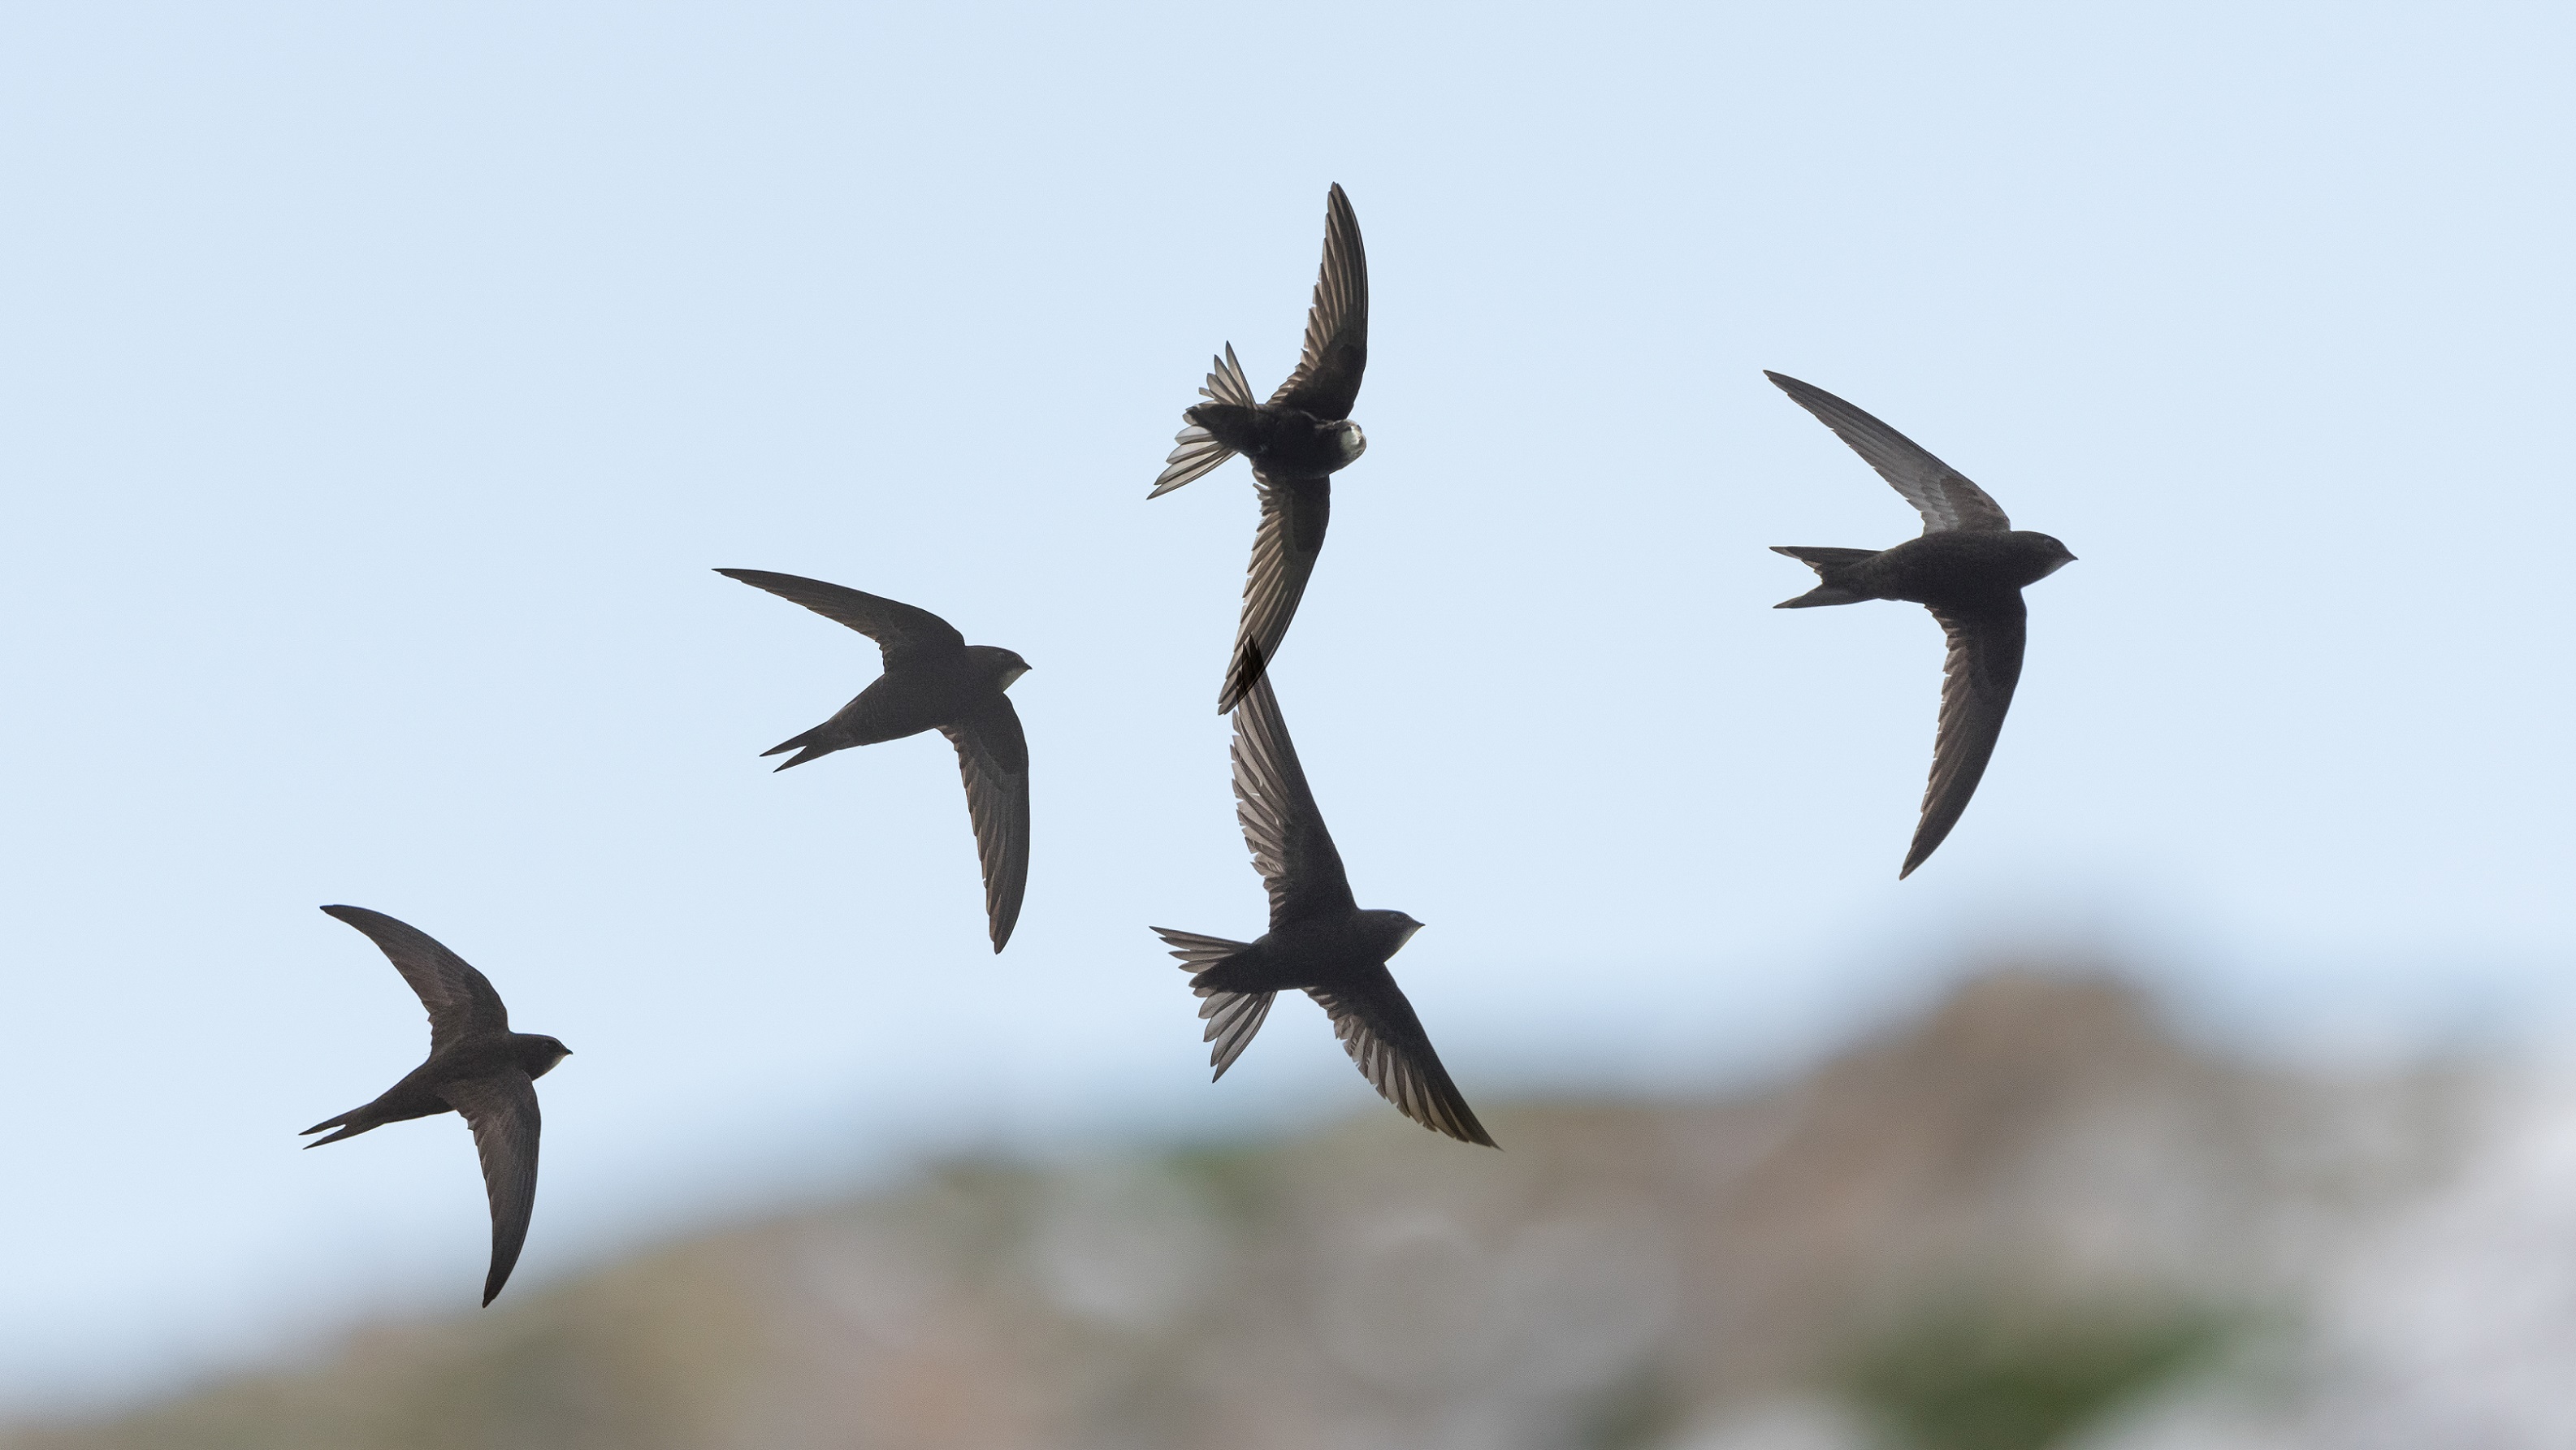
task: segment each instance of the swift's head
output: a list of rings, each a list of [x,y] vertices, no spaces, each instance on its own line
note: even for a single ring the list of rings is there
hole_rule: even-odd
[[[2040,547],[2036,561],[2041,567],[2033,579],[2044,578],[2077,558],[2058,539],[2044,534],[2030,533],[2029,537]]]
[[[1391,910],[1365,910],[1359,914],[1373,934],[1384,941],[1387,955],[1391,956],[1401,949],[1425,925],[1404,912]]]
[[[1015,681],[1033,668],[1016,651],[990,646],[969,646],[969,654],[975,658],[996,682],[997,689],[1008,690]]]
[[[518,1038],[519,1055],[523,1066],[531,1078],[542,1077],[571,1054],[571,1050],[554,1037],[534,1034],[515,1034]]]
[[[1336,467],[1345,466],[1362,456],[1368,443],[1360,426],[1355,422],[1345,419],[1330,424],[1339,461]]]

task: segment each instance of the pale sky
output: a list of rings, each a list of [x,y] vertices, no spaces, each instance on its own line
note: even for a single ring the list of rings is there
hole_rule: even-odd
[[[252,1358],[367,1313],[470,1310],[489,1234],[465,1130],[440,1118],[301,1155],[295,1130],[374,1096],[426,1050],[420,1009],[370,944],[314,907],[369,905],[440,936],[577,1055],[545,1081],[545,1176],[515,1295],[656,1235],[898,1163],[924,1145],[1031,1144],[1306,1123],[1381,1107],[1308,1006],[1283,1007],[1224,1084],[1208,1085],[1193,1002],[1147,923],[1248,938],[1262,928],[1213,709],[1256,512],[1244,466],[1144,501],[1211,351],[1231,339],[1264,394],[1293,363],[1332,181],[1354,198],[1372,269],[1367,455],[1339,478],[1331,540],[1273,678],[1360,899],[1430,924],[1393,963],[1471,1102],[1560,1083],[1662,1088],[1758,1074],[1907,1009],[1981,954],[2070,946],[2124,958],[2215,1031],[2295,1052],[2556,1038],[2576,1019],[2568,621],[2571,48],[2560,6],[1130,7],[1107,19],[992,6],[23,6],[0,17],[0,452],[4,452],[0,901],[12,934],[0,1042],[11,1290],[0,1298],[0,1405],[49,1404]],[[1768,366],[1836,391],[1912,435],[2080,557],[2032,591],[2028,666],[1994,766],[1956,834],[1911,881],[1895,881],[1930,756],[1939,631],[1908,605],[1773,613],[1812,580],[1767,544],[1893,545],[1920,525],[1896,494],[1760,376]],[[849,752],[775,778],[756,753],[822,719],[877,672],[868,641],[708,570],[803,572],[922,605],[1036,665],[1014,690],[1035,762],[1033,878],[1011,950],[991,957],[954,758],[935,736]]]

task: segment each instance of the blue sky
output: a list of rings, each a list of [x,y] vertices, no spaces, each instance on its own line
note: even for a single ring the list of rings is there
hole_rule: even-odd
[[[649,1235],[946,1145],[1292,1124],[1375,1104],[1310,1008],[1283,1009],[1224,1085],[1208,1087],[1192,1003],[1146,923],[1249,937],[1263,904],[1231,817],[1216,688],[1255,515],[1241,464],[1148,506],[1143,497],[1212,350],[1231,339],[1263,391],[1292,365],[1332,181],[1354,197],[1373,267],[1367,453],[1338,487],[1333,536],[1275,679],[1361,899],[1429,922],[1395,964],[1471,1100],[1550,1083],[1670,1086],[1763,1072],[1922,1000],[1969,960],[2069,946],[2131,961],[2213,1030],[2296,1052],[2554,1037],[2572,1017],[2568,615],[2571,20],[2544,6],[1137,7],[1089,18],[1004,7],[111,5],[0,16],[0,652],[0,902],[11,936],[0,1038],[14,1282],[0,1309],[0,1404],[53,1403],[252,1355],[362,1314],[470,1305],[487,1234],[467,1135],[442,1120],[301,1156],[294,1131],[379,1092],[425,1048],[418,1008],[369,944],[313,907],[366,904],[441,936],[578,1055],[546,1082],[546,1174],[519,1292]],[[1885,416],[2081,557],[2033,591],[2029,665],[1995,765],[1957,834],[1913,880],[1895,881],[1928,760],[1940,643],[1920,610],[1769,611],[1809,580],[1767,544],[1892,545],[1918,523],[1856,457],[1761,380],[1773,367]],[[935,737],[865,749],[773,779],[756,752],[821,720],[876,672],[868,642],[708,569],[806,572],[920,604],[1037,666],[1014,690],[1035,754],[1034,874],[1011,951],[990,957],[953,758]]]

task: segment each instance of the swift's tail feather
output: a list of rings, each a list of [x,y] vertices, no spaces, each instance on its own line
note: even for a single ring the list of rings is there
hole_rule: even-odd
[[[301,1131],[300,1137],[322,1132],[327,1129],[338,1128],[336,1132],[303,1145],[307,1149],[338,1141],[370,1130],[381,1124],[362,1117],[364,1109],[354,1109]]]
[[[1166,467],[1154,482],[1149,498],[1159,497],[1207,474],[1235,455],[1234,451],[1221,443],[1205,428],[1192,424],[1178,431],[1175,447],[1168,456]]]
[[[1165,468],[1155,481],[1148,498],[1158,497],[1209,473],[1236,454],[1233,449],[1218,441],[1209,430],[1192,422],[1176,435],[1176,446],[1167,457]],[[1199,393],[1215,402],[1246,407],[1258,406],[1229,342],[1223,355],[1212,360],[1212,369]]]
[[[776,768],[781,771],[843,748],[842,742],[824,739],[827,726],[817,726],[761,753],[762,759],[793,750],[799,752]]]
[[[1209,970],[1248,948],[1247,943],[1152,926],[1153,931],[1163,940],[1182,968],[1195,974]]]
[[[1215,1045],[1211,1048],[1212,1081],[1221,1078],[1261,1028],[1276,997],[1273,991],[1237,992],[1203,984],[1198,979],[1248,949],[1248,943],[1155,927],[1182,968],[1194,973],[1193,991],[1203,999],[1198,1015],[1209,1023],[1202,1039]]]
[[[1276,992],[1238,993],[1203,987],[1194,989],[1205,998],[1198,1014],[1209,1023],[1202,1039],[1215,1045],[1211,1048],[1212,1082],[1221,1078],[1259,1030],[1274,1003]]]
[[[1202,395],[1214,401],[1248,407],[1257,406],[1257,400],[1229,342],[1221,359],[1212,359],[1212,369],[1200,391]]]
[[[1871,596],[1831,582],[1830,569],[1875,557],[1877,550],[1805,546],[1772,546],[1773,551],[1799,560],[1815,570],[1823,582],[1808,593],[1777,604],[1774,608],[1801,608],[1848,604],[1863,601]]]
[[[1850,590],[1830,585],[1820,585],[1805,594],[1776,604],[1774,608],[1785,609],[1840,605],[1861,602],[1868,597]]]

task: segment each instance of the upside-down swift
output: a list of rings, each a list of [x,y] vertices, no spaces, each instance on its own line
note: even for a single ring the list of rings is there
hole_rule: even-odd
[[[1354,211],[1337,183],[1329,191],[1325,245],[1298,366],[1267,402],[1257,402],[1229,343],[1200,390],[1208,400],[1184,410],[1185,426],[1148,498],[1161,496],[1211,471],[1239,452],[1250,460],[1261,505],[1261,517],[1245,588],[1238,635],[1219,697],[1218,712],[1228,712],[1267,668],[1288,628],[1319,556],[1329,520],[1331,475],[1359,457],[1367,445],[1359,424],[1349,421],[1367,359],[1368,285],[1365,253]]]

